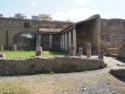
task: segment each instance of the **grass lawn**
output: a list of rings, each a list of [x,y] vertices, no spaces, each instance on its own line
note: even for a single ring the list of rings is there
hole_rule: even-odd
[[[8,59],[15,58],[21,58],[30,57],[34,57],[35,55],[35,51],[3,51],[1,52],[0,50],[0,53],[5,53],[6,58],[10,58]],[[57,52],[52,52],[46,51],[42,51],[42,56],[45,57],[59,56],[62,55],[60,56],[65,56],[66,54],[67,53]]]

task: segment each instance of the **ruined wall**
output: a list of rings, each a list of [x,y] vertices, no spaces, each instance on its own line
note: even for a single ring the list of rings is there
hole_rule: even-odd
[[[100,33],[101,39],[101,45],[102,49],[110,48],[119,47],[123,44],[124,44],[125,40],[125,20],[121,19],[101,19],[101,35]]]
[[[98,36],[100,32],[100,27],[97,25],[101,24],[99,23],[100,21],[100,17],[98,18],[96,20],[96,18],[92,20],[85,22],[80,25],[79,25],[76,27],[77,31],[77,47],[80,48],[78,47],[83,47],[83,51],[85,54],[86,48],[86,43],[92,43],[92,54],[97,54],[97,50],[99,49],[99,37]]]
[[[10,48],[13,43],[14,45],[14,39],[13,41],[14,36],[20,32],[25,31],[30,31],[35,32],[37,31],[39,26],[42,27],[46,27],[50,28],[48,27],[55,28],[63,28],[69,25],[70,23],[71,25],[71,22],[67,22],[55,21],[50,22],[48,21],[40,21],[26,20],[20,19],[4,18],[0,18],[0,46],[2,45],[6,46],[4,47],[7,48],[7,42],[9,47]],[[7,36],[7,30],[8,32],[8,39]]]
[[[26,74],[42,73],[49,72],[74,72],[88,70],[93,70],[102,68],[106,67],[106,65],[103,60],[97,59],[88,59],[80,57],[61,57],[45,58],[36,58],[38,57],[34,58],[18,59],[13,59],[9,60],[5,59],[0,59],[0,75],[5,75]]]

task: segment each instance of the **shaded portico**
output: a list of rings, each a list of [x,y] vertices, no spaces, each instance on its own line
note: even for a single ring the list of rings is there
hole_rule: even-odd
[[[97,54],[99,49],[100,49],[100,37],[101,27],[101,23],[100,16],[99,15],[95,15],[83,21],[75,23],[73,23],[65,28],[47,28],[39,27],[38,30],[38,35],[42,37],[38,37],[38,40],[40,40],[40,44],[43,48],[43,50],[49,50],[58,51],[62,51],[69,52],[69,49],[71,45],[73,45],[75,49],[75,53],[77,53],[79,48],[82,47],[83,49],[83,53],[85,48],[86,50],[86,45],[87,43],[91,43],[92,45],[92,52],[93,54]]]

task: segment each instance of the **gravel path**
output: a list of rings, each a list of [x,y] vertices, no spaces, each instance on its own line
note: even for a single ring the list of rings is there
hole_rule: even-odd
[[[108,64],[107,68],[102,69],[100,70],[88,71],[76,73],[69,73],[63,74],[65,73],[59,74],[44,74],[29,76],[20,76],[4,77],[0,77],[0,84],[4,82],[7,83],[12,83],[12,85],[15,85],[15,83],[26,83],[27,91],[19,91],[24,93],[23,94],[125,94],[125,82],[120,80],[116,78],[107,72],[111,69],[111,68],[117,66],[117,64],[123,64],[123,62],[121,62],[115,59],[116,58],[108,57],[104,57],[104,61]],[[19,86],[23,89],[25,87],[21,87],[22,85]],[[22,94],[21,93],[18,92],[18,94]]]

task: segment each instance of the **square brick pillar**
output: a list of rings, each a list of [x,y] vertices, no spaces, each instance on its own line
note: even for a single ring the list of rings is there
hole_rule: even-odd
[[[87,43],[87,58],[91,58],[91,43]]]

